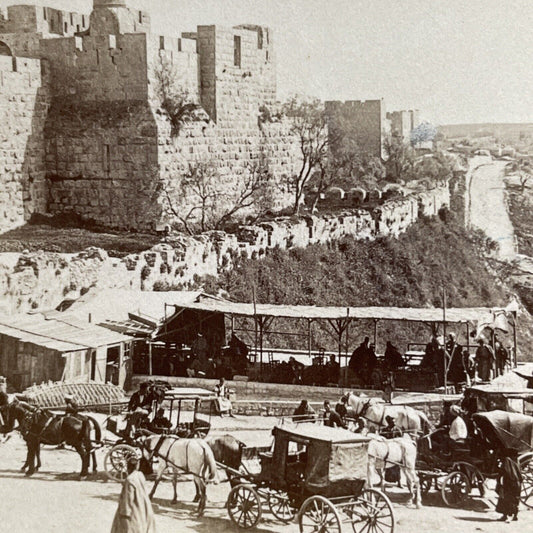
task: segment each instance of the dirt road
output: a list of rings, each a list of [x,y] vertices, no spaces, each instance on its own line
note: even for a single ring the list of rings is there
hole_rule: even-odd
[[[473,172],[470,188],[471,197],[470,214],[470,220],[472,225],[482,230],[495,241],[499,243],[499,258],[508,260],[513,259],[517,252],[514,231],[508,212],[505,196],[505,187],[503,177],[503,172],[506,161],[494,161],[493,163],[481,166]]]
[[[8,442],[0,446],[0,517],[1,531],[16,533],[104,533],[109,531],[117,503],[120,485],[107,481],[103,473],[91,476],[88,481],[78,482],[76,472],[79,467],[79,459],[73,451],[47,448],[42,452],[43,469],[32,478],[25,478],[18,470],[23,461],[25,452],[24,444],[18,436],[13,436]],[[396,533],[429,532],[469,533],[480,532],[495,533],[504,530],[517,531],[517,525],[525,532],[533,516],[533,512],[524,511],[520,514],[518,524],[503,524],[495,521],[496,515],[485,501],[475,499],[469,509],[451,509],[444,507],[438,493],[430,494],[421,510],[417,510],[406,505],[407,496],[406,491],[388,487],[388,492],[394,502],[396,521]],[[193,483],[184,481],[178,485],[180,503],[174,506],[170,505],[171,483],[162,484],[155,498],[156,521],[159,533],[194,532],[236,532],[223,506],[229,490],[226,483],[208,487],[208,503],[205,515],[199,519],[195,516],[196,505],[192,503],[193,493]],[[273,532],[297,533],[299,527],[295,524],[285,525],[275,521],[266,511],[257,530],[262,533]],[[103,460],[103,453],[99,452],[100,465]]]

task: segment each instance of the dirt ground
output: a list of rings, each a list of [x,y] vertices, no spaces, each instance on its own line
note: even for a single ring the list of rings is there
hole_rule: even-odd
[[[25,456],[25,445],[17,433],[0,447],[0,530],[15,533],[103,533],[109,531],[117,505],[120,485],[107,479],[103,472],[91,475],[87,481],[78,481],[79,458],[73,451],[45,447],[42,452],[43,468],[30,479],[19,472]],[[521,511],[518,523],[503,524],[494,520],[498,517],[489,502],[474,498],[467,509],[452,509],[445,507],[438,493],[429,493],[421,510],[407,506],[407,492],[387,485],[387,492],[394,504],[397,533],[446,531],[452,533],[516,531],[519,526],[524,532],[532,530],[533,511]],[[229,490],[227,482],[209,486],[207,508],[204,516],[198,519],[195,514],[196,504],[191,503],[194,493],[192,481],[183,480],[178,487],[178,504],[173,506],[169,503],[172,496],[171,484],[167,482],[159,487],[154,502],[158,533],[193,532],[234,532],[239,531],[230,521],[224,506]],[[226,419],[225,423],[216,422],[214,432],[223,432],[225,424],[233,435],[246,437],[248,441],[267,442],[270,431],[265,427],[275,419],[241,420]],[[265,509],[261,523],[254,531],[297,533],[298,524],[285,525],[276,521]],[[99,466],[102,470],[105,449],[98,451]],[[347,526],[344,531],[352,531]]]

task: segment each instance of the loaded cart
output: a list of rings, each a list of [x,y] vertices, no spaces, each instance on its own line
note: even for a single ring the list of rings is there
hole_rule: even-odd
[[[390,500],[380,491],[365,487],[367,472],[367,452],[369,439],[340,428],[333,428],[307,423],[296,425],[284,425],[273,429],[274,445],[272,451],[260,454],[261,470],[258,475],[241,475],[242,483],[233,488],[227,500],[227,509],[231,520],[241,528],[252,528],[260,521],[264,502],[276,518],[286,522],[292,521],[297,514],[301,532],[341,533],[344,524],[350,524],[350,531],[370,533],[392,533],[394,529],[394,516]]]

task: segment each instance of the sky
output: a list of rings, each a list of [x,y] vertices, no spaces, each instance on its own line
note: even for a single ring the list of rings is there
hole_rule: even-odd
[[[130,7],[148,10],[152,18],[152,29],[156,34],[175,35],[182,31],[192,31],[200,24],[234,25],[246,22],[267,25],[273,29],[276,53],[279,99],[298,93],[331,100],[358,100],[384,98],[387,110],[419,108],[423,118],[437,124],[484,122],[533,122],[533,0],[211,0],[129,0]],[[33,3],[74,11],[91,12],[92,0],[24,0],[19,3]],[[13,0],[0,0],[0,6],[18,3]]]

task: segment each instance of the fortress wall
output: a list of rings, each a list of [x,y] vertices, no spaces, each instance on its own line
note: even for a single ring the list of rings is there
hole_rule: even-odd
[[[51,66],[51,82],[53,95],[59,99],[70,98],[78,102],[135,101],[148,99],[148,88],[146,42],[146,34],[98,35],[57,39],[43,39],[41,42],[43,57],[47,59]]]
[[[0,232],[15,228],[25,223],[33,212],[45,212],[47,197],[44,162],[45,158],[43,129],[48,107],[48,94],[41,80],[41,61],[34,59],[6,56],[0,56]]]
[[[356,210],[335,216],[323,217],[310,217],[296,221],[288,218],[281,218],[253,226],[243,226],[234,234],[214,231],[205,233],[193,238],[180,235],[172,236],[167,244],[159,244],[147,251],[122,258],[110,258],[104,250],[89,249],[77,254],[36,253],[16,254],[0,254],[0,313],[26,312],[31,310],[55,308],[64,298],[76,298],[83,292],[93,288],[116,288],[152,290],[157,285],[181,287],[185,289],[193,287],[200,277],[207,275],[215,276],[227,269],[231,269],[236,258],[243,257],[258,259],[265,256],[267,250],[276,246],[285,249],[338,240],[348,234],[362,241],[386,235],[397,236],[417,220],[421,205],[434,210],[445,205],[448,198],[447,186],[429,192],[386,203],[381,207],[392,222],[377,223],[370,212],[362,210]]]

